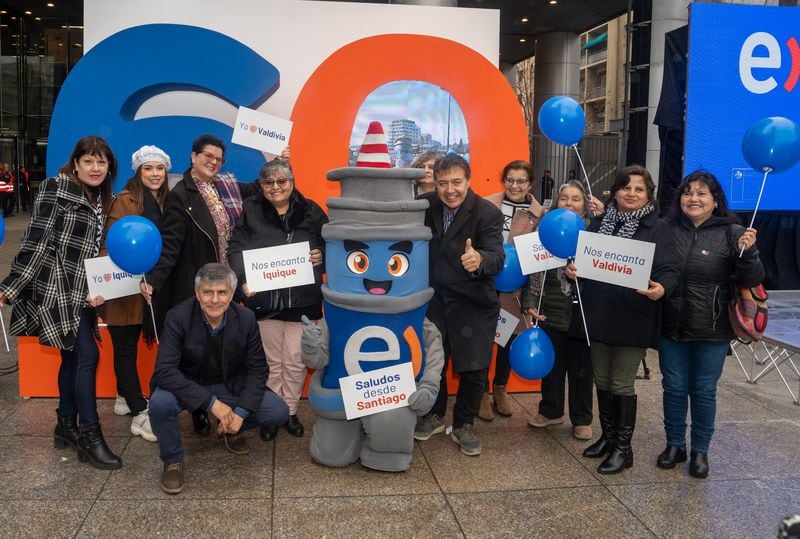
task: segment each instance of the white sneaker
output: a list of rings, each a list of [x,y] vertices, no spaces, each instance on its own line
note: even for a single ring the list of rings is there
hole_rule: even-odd
[[[150,442],[156,442],[157,438],[152,430],[149,418],[149,412],[147,409],[132,418],[130,430],[133,435],[137,435]]]
[[[117,395],[114,406],[114,411],[115,415],[123,416],[132,414],[131,413],[130,409],[124,397]]]

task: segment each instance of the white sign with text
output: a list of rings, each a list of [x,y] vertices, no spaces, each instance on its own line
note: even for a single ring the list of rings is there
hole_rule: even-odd
[[[292,127],[292,121],[244,107],[239,107],[233,130],[232,142],[236,144],[264,151],[274,155],[279,155],[288,144],[290,134]]]
[[[578,241],[575,262],[579,278],[585,278],[625,287],[641,290],[647,290],[654,256],[655,243],[646,242],[589,232],[580,231]]]
[[[113,263],[109,256],[84,259],[89,295],[93,297],[100,296],[107,300],[141,293],[139,285],[143,276],[131,274],[123,270]]]
[[[408,398],[416,389],[412,365],[409,361],[394,366],[344,377],[339,379],[347,420],[389,410],[408,406]]]
[[[519,323],[520,319],[507,311],[501,308],[498,318],[498,322],[494,342],[501,346],[505,347],[513,334],[513,332]]]
[[[246,281],[250,292],[257,292],[311,284],[315,282],[313,268],[309,258],[310,246],[308,241],[292,244],[242,251]]]
[[[514,241],[523,276],[544,271],[550,269],[563,267],[566,263],[565,259],[558,258],[545,249],[539,238],[539,233],[538,231],[514,237]]]

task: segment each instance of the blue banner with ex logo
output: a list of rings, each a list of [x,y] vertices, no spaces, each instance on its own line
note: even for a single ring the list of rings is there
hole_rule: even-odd
[[[699,169],[708,170],[716,176],[725,190],[731,210],[753,210],[764,174],[749,167],[742,154],[742,138],[752,124],[765,117],[784,116],[800,124],[800,9],[793,7],[755,6],[702,3],[691,3],[690,21],[686,132],[684,173],[688,174]],[[783,173],[769,174],[760,208],[764,210],[800,210],[800,164]]]

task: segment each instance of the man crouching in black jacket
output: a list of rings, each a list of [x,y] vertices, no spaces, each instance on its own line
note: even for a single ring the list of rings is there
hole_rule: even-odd
[[[235,454],[247,454],[249,450],[241,431],[248,428],[281,425],[288,420],[288,408],[282,399],[266,388],[268,368],[255,316],[252,311],[231,302],[237,282],[236,274],[224,264],[210,263],[200,268],[195,278],[195,296],[180,303],[168,312],[151,382],[150,416],[152,428],[156,434],[164,467],[161,477],[161,488],[165,493],[176,494],[183,490],[183,453],[177,415],[184,409],[208,411],[218,419],[217,433],[224,436],[225,448]]]

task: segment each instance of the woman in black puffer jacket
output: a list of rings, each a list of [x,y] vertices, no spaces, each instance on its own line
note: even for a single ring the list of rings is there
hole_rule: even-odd
[[[300,341],[303,325],[300,318],[304,315],[313,320],[322,318],[322,297],[321,292],[324,244],[320,230],[329,219],[317,203],[306,198],[296,189],[292,169],[288,162],[276,159],[264,165],[260,171],[258,180],[263,192],[244,200],[242,216],[232,233],[228,250],[229,261],[238,278],[245,305],[256,313],[269,367],[268,387],[285,400],[291,414],[285,426],[290,435],[302,437],[304,429],[297,416],[299,401],[306,377],[306,368],[300,357]],[[277,310],[267,312],[272,306],[265,305],[263,300],[272,296],[267,292],[251,293],[246,284],[242,251],[297,243],[308,241],[310,246],[309,258],[314,267],[315,280],[313,284],[292,287],[279,290],[281,300]],[[260,436],[266,441],[274,439],[278,427],[263,427]]]
[[[687,411],[691,402],[691,446],[690,475],[704,479],[708,474],[707,452],[714,429],[717,383],[721,375],[729,343],[735,337],[728,318],[727,309],[733,282],[753,287],[763,281],[765,274],[755,245],[756,231],[751,228],[745,229],[728,209],[726,197],[717,179],[708,172],[698,171],[686,177],[677,189],[677,199],[672,206],[669,220],[681,264],[680,285],[664,305],[660,351],[660,366],[662,374],[664,419],[667,446],[657,459],[657,467],[669,469],[686,460],[685,437]]]

